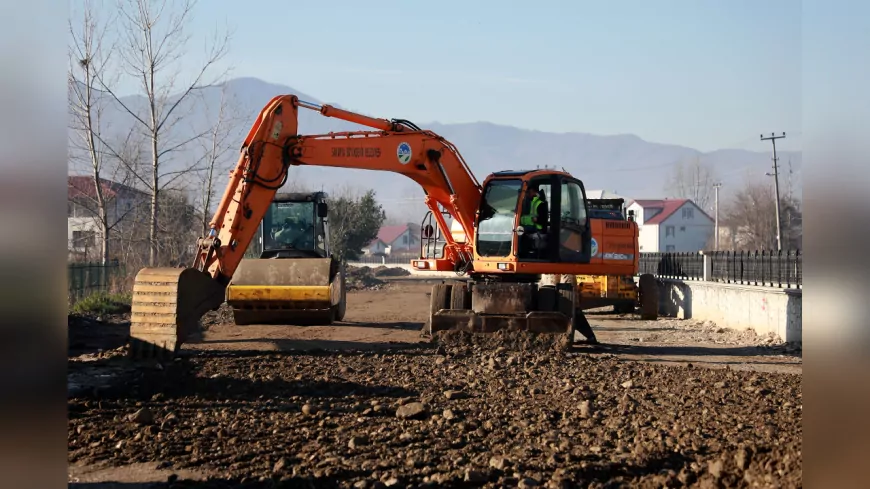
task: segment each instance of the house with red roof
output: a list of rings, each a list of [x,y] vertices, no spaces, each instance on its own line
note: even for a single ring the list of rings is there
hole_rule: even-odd
[[[400,225],[384,226],[380,228],[377,238],[367,245],[364,250],[367,255],[374,255],[379,256],[400,254],[418,251],[419,247],[419,225],[410,224]]]
[[[715,220],[689,199],[640,199],[630,202],[626,211],[633,211],[639,228],[639,246],[641,252],[694,252],[704,250],[714,232]]]
[[[100,229],[96,187],[92,176],[68,176],[68,254],[70,260],[96,260],[100,253]],[[138,218],[145,218],[150,200],[149,194],[129,186],[106,179],[101,179],[101,192],[106,205],[108,225],[113,226],[122,221],[133,221]]]

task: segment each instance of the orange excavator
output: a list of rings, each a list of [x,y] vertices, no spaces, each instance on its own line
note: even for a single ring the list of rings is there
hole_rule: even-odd
[[[592,231],[583,182],[566,172],[551,169],[491,173],[482,183],[478,181],[454,145],[442,137],[402,119],[378,119],[329,106],[306,102],[293,95],[276,96],[264,107],[244,140],[238,161],[211,223],[208,235],[196,241],[198,250],[191,268],[142,268],[134,283],[129,351],[136,357],[173,355],[188,338],[198,334],[201,316],[225,303],[227,287],[277,192],[286,182],[290,166],[308,165],[401,173],[419,184],[446,240],[442,257],[415,265],[422,270],[458,270],[470,278],[464,283],[433,285],[427,329],[432,333],[446,329],[485,333],[506,329],[568,334],[572,340],[577,329],[593,342],[594,336],[577,304],[576,275],[632,275],[637,262],[593,258]],[[308,136],[298,134],[298,113],[301,108],[375,129]],[[606,229],[603,241],[618,251],[632,246],[637,257],[637,238],[628,231]],[[461,228],[466,239],[455,241],[439,209],[444,209]],[[546,212],[524,221],[533,189]]]

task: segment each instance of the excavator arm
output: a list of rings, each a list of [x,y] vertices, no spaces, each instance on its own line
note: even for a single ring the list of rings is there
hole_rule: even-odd
[[[378,119],[332,107],[305,102],[292,95],[282,95],[272,99],[259,114],[243,143],[237,165],[231,173],[225,192],[211,221],[208,235],[198,240],[198,248],[192,268],[145,268],[138,273],[134,287],[131,323],[131,353],[135,356],[152,356],[175,352],[188,336],[198,333],[200,317],[223,304],[225,290],[277,191],[286,183],[290,166],[309,165],[392,172],[404,175],[420,184],[445,236],[450,236],[449,228],[438,209],[439,204],[460,224],[467,236],[472,236],[475,214],[481,200],[481,187],[456,148],[438,134],[422,130],[407,121]],[[375,130],[311,135],[298,135],[298,108],[317,110],[323,115],[371,127]],[[473,257],[469,243],[457,243],[450,238],[446,246],[448,259],[469,264]]]

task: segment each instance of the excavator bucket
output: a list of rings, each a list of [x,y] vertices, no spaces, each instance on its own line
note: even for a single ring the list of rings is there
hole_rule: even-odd
[[[245,259],[241,261],[227,290],[226,301],[232,307],[235,323],[239,325],[256,324],[292,324],[296,325],[327,324],[343,319],[345,307],[344,270],[338,270],[336,262],[330,258],[306,258]]]
[[[143,268],[136,276],[133,291],[131,311],[130,340],[130,356],[137,358],[172,358],[185,340],[199,333],[199,320],[207,312],[220,306],[224,299],[224,288],[207,274],[192,268]]]

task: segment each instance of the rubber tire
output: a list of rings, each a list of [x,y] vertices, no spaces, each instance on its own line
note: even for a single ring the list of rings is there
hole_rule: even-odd
[[[659,289],[657,279],[651,274],[642,274],[639,278],[639,292],[641,319],[646,320],[657,320],[658,316]]]
[[[556,288],[556,286],[550,285],[544,285],[539,287],[537,295],[537,311],[556,311],[558,303],[557,299],[558,295]]]
[[[560,283],[556,285],[557,294],[556,296],[557,302],[553,310],[561,312],[566,315],[573,318],[575,309],[575,300],[576,292],[574,287],[572,284],[564,283]]]
[[[450,300],[450,304],[449,308],[455,310],[467,310],[471,308],[471,299],[467,284],[455,284],[451,287]]]
[[[430,309],[424,330],[430,334],[432,334],[431,325],[431,318],[436,312],[442,309],[449,309],[451,305],[451,301],[452,285],[443,283],[434,285],[431,292],[430,301]]]
[[[334,317],[335,321],[343,321],[346,313],[347,300],[346,285],[346,265],[342,262],[338,275],[340,282],[339,286],[340,288],[340,299],[337,305],[336,304]]]
[[[556,297],[556,303],[553,309],[564,314],[570,318],[570,325],[569,336],[571,345],[575,342],[576,324],[576,291],[575,284],[567,283],[558,283],[555,288],[557,292]]]

